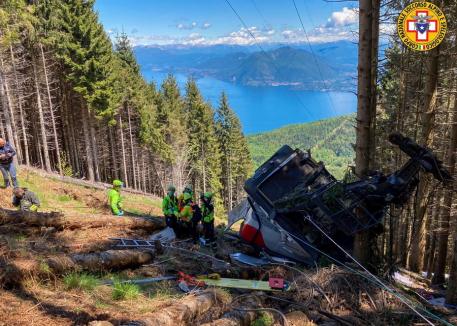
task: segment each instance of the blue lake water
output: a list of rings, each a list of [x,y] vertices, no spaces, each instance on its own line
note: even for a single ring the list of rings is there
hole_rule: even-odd
[[[341,92],[323,92],[294,90],[288,87],[281,86],[275,87],[257,87],[238,85],[208,77],[196,80],[198,85],[205,99],[215,107],[218,106],[222,90],[226,92],[231,107],[240,118],[245,134],[251,134],[274,129],[290,124],[309,122],[355,112],[357,100],[353,93]],[[161,72],[143,71],[143,74],[148,81],[154,80],[159,86],[168,74]],[[187,77],[182,74],[174,74],[183,93]]]

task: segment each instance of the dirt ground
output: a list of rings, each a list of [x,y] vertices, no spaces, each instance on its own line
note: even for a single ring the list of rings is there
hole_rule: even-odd
[[[253,268],[232,264],[224,269],[209,258],[196,254],[198,252],[229,262],[229,253],[243,249],[243,245],[232,238],[228,239],[219,234],[217,251],[197,247],[188,242],[178,242],[172,245],[182,250],[168,249],[149,263],[120,270],[104,270],[88,273],[80,270],[60,275],[53,274],[44,262],[51,256],[92,253],[113,249],[113,242],[109,238],[147,238],[151,232],[125,224],[116,224],[117,217],[112,217],[106,207],[106,194],[102,191],[46,179],[30,173],[21,175],[24,184],[39,195],[43,202],[41,212],[56,211],[67,218],[77,218],[82,221],[82,226],[77,228],[58,228],[30,225],[25,222],[10,222],[0,224],[0,325],[85,325],[94,321],[107,321],[115,325],[146,325],[145,321],[178,302],[185,302],[187,295],[178,289],[177,280],[161,281],[140,288],[124,289],[122,295],[116,295],[116,287],[102,284],[106,280],[137,279],[167,275],[176,276],[178,271],[194,275],[218,272],[224,277],[266,280],[272,276],[281,277],[290,282],[291,290],[286,292],[259,292],[235,290],[221,290],[224,300],[219,300],[207,310],[197,313],[190,322],[176,322],[176,325],[196,325],[208,322],[213,325],[286,325],[293,325],[420,325],[420,320],[395,297],[359,276],[333,266],[308,270],[298,267],[273,266],[262,268]],[[125,198],[126,211],[131,213],[123,219],[150,218],[160,213],[157,198],[128,194]],[[34,268],[39,269],[21,277],[19,282],[8,282],[10,266],[23,270],[29,270],[27,264],[31,261],[39,263]],[[11,210],[11,190],[0,189],[0,208]],[[449,311],[436,312],[452,322],[456,322]],[[106,224],[95,227],[89,223],[97,219],[107,220]],[[76,279],[80,283],[75,287],[70,278]],[[252,308],[251,315],[247,316],[246,306]],[[232,324],[226,323],[228,319],[238,321]],[[130,290],[132,295],[123,295]],[[89,285],[92,279],[96,284]]]

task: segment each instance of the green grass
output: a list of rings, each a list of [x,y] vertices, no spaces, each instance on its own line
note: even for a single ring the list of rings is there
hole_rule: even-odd
[[[79,289],[84,291],[89,292],[93,291],[94,289],[99,283],[98,279],[94,276],[86,273],[71,273],[64,276],[63,281],[67,289]]]
[[[264,312],[262,312],[258,318],[251,323],[251,326],[268,326],[273,325],[274,321],[274,320],[271,315],[268,314]]]
[[[68,195],[59,195],[58,197],[57,195],[57,200],[60,202],[68,202],[72,200],[72,198]]]
[[[141,291],[139,286],[135,284],[125,283],[120,283],[119,281],[115,281],[113,285],[112,298],[114,300],[130,300],[135,299],[139,296]]]

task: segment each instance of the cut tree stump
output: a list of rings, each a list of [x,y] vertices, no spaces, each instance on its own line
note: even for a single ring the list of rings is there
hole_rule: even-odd
[[[7,224],[24,223],[31,226],[48,227],[54,227],[59,230],[68,229],[94,228],[109,227],[116,227],[134,229],[143,229],[147,231],[154,231],[165,227],[165,221],[161,218],[148,218],[126,217],[106,216],[94,218],[88,217],[69,217],[57,212],[45,213],[34,213],[11,210],[0,209],[0,225]]]
[[[96,272],[114,270],[118,270],[137,267],[151,262],[154,258],[156,254],[160,252],[161,248],[157,250],[144,251],[132,250],[110,250],[96,253],[78,254],[67,256],[56,256],[45,259],[41,261],[30,259],[18,259],[8,262],[0,275],[0,285],[12,286],[21,284],[23,280],[29,277],[42,278],[47,278],[63,274],[74,271],[85,271]]]
[[[218,303],[222,302],[217,291],[208,290],[196,295],[190,295],[156,312],[150,317],[139,321],[145,326],[176,326],[193,325],[195,319],[207,312]]]

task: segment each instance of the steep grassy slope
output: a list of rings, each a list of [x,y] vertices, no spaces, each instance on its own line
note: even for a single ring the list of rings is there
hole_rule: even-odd
[[[256,134],[248,137],[248,141],[251,153],[256,168],[267,159],[280,147],[285,144],[289,145],[293,148],[299,148],[303,150],[311,149],[311,153],[316,160],[320,160],[324,162],[329,171],[333,173],[337,178],[342,178],[347,165],[353,161],[354,153],[352,146],[355,142],[354,116],[350,115],[328,119],[310,123],[291,125],[268,132]]]

